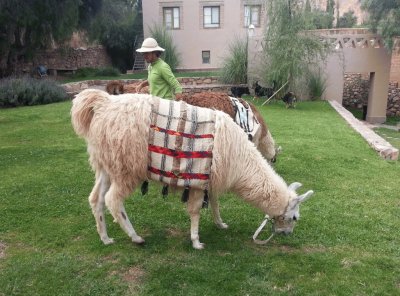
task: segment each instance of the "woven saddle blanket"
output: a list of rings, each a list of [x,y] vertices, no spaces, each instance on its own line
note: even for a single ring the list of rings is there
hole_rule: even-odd
[[[148,178],[174,186],[207,190],[209,185],[215,128],[215,112],[209,109],[192,106],[182,101],[177,102],[153,97],[152,102],[151,123],[150,128],[148,150],[149,159],[148,170]]]
[[[235,111],[235,121],[245,132],[248,136],[251,141],[254,137],[254,136],[260,127],[260,124],[258,120],[252,110],[249,104],[248,104],[243,100],[239,101],[237,98],[231,97],[230,98]]]

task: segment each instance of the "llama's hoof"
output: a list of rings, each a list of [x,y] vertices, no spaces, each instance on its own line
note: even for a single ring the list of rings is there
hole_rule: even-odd
[[[217,226],[219,229],[228,229],[229,225],[228,227],[228,224],[224,223],[218,223]]]
[[[134,244],[140,244],[138,245],[143,244],[145,243],[145,241],[142,237],[138,236],[134,238],[132,238],[132,242],[136,243]]]
[[[103,238],[102,240],[105,245],[109,245],[114,243],[114,240],[112,238],[108,238],[107,236],[107,238]]]
[[[205,244],[198,242],[193,242],[193,244],[192,244],[194,249],[200,250],[204,249]]]

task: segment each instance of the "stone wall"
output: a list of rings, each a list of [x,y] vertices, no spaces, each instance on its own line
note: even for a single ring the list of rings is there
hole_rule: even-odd
[[[390,73],[390,81],[394,81],[395,82],[400,83],[400,38],[397,38],[397,44],[398,44],[392,52],[391,68]]]
[[[83,47],[75,49],[71,48],[63,48],[47,51],[42,51],[38,53],[31,62],[25,63],[22,67],[24,71],[29,73],[39,65],[43,65],[52,72],[51,74],[58,74],[53,70],[62,71],[74,71],[80,68],[88,67],[95,68],[111,66],[111,61],[104,47],[100,46],[95,46],[93,47],[83,48]]]
[[[190,94],[201,92],[205,92],[209,91],[218,92],[230,93],[230,89],[233,85],[222,84],[218,81],[218,77],[195,77],[191,78],[177,78],[180,82],[183,88],[183,92]],[[92,80],[90,81],[85,81],[81,82],[69,83],[63,85],[64,89],[72,96],[83,90],[87,88],[94,87],[104,89],[106,85],[111,80]],[[126,83],[136,83],[143,80],[134,79],[129,80],[120,80],[121,82]],[[238,85],[241,86],[248,86],[246,85]]]
[[[387,106],[387,116],[400,116],[400,92],[399,83],[395,82],[391,82],[389,85],[388,108]]]
[[[343,101],[342,103],[344,107],[348,108],[348,107],[352,108],[361,109],[363,105],[367,105],[368,101],[369,83],[369,79],[368,75],[364,74],[356,73],[345,73],[345,79],[343,95]],[[400,116],[400,90],[398,82],[393,81],[389,83],[388,98],[386,116]]]
[[[349,107],[354,108],[361,109],[364,104],[365,106],[368,102],[369,80],[363,74],[359,73],[345,73],[344,78],[343,99],[342,103],[344,107]]]

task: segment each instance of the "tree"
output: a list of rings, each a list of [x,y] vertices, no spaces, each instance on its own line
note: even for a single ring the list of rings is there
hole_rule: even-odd
[[[335,10],[335,0],[327,0],[326,9],[326,11],[329,17],[330,21],[329,29],[333,27],[334,16]]]
[[[312,10],[310,0],[306,0],[305,7],[305,12],[310,13],[311,13]]]
[[[88,29],[89,37],[92,40],[97,40],[105,47],[111,58],[114,65],[124,72],[128,69],[131,69],[133,64],[134,43],[136,36],[141,36],[143,31],[142,24],[141,1],[127,0],[103,0],[103,5],[100,11],[92,21]]]
[[[17,64],[31,58],[37,50],[45,48],[53,42],[60,42],[69,38],[75,29],[86,22],[85,20],[95,14],[101,4],[101,0],[32,0],[28,1],[24,0],[2,0],[0,3],[0,76],[18,73]]]
[[[284,84],[287,80],[291,89],[295,89],[301,84],[301,80],[307,73],[312,66],[316,64],[318,60],[325,59],[328,49],[327,43],[323,42],[318,36],[314,36],[311,32],[304,32],[311,27],[307,18],[308,14],[303,11],[301,4],[302,0],[277,0],[275,1],[269,1],[267,9],[268,17],[268,23],[266,29],[264,46],[263,50],[265,62],[265,73],[263,74],[264,80],[270,82],[275,81],[280,85]]]
[[[369,14],[369,19],[368,23],[370,27],[373,31],[378,33],[385,39],[385,43],[388,48],[392,48],[394,44],[393,37],[400,36],[400,0],[360,0],[362,9],[366,10]]]
[[[350,28],[354,27],[357,23],[357,18],[354,14],[354,12],[355,11],[351,10],[342,15],[342,16],[338,18],[337,23],[337,28]]]

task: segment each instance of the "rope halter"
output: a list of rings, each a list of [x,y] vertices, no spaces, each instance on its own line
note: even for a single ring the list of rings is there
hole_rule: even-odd
[[[268,215],[266,215],[264,220],[255,232],[253,236],[253,239],[254,243],[259,244],[257,245],[262,245],[266,244],[271,240],[274,235],[274,233],[272,233],[268,239],[264,240],[258,240],[257,238],[259,234],[263,229],[267,223],[270,219]]]

